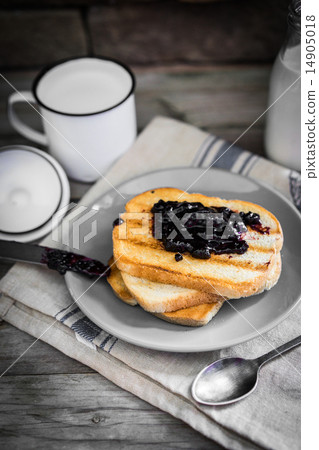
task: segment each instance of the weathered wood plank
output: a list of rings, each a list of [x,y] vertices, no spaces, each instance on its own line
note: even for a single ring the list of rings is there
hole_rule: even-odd
[[[265,156],[264,141],[264,130],[256,124],[246,133],[237,141],[237,140],[242,134],[246,129],[234,127],[235,128],[214,128],[213,133],[222,138],[227,140],[228,142],[232,143],[236,141],[236,145],[257,154],[261,156]]]
[[[241,135],[265,110],[267,105],[268,87],[271,66],[242,66],[220,67],[188,70],[184,67],[165,72],[161,69],[157,71],[150,71],[136,69],[137,79],[137,85],[136,102],[139,127],[143,128],[149,122],[150,113],[164,115],[185,121],[231,141]],[[263,154],[263,140],[264,118],[263,116],[246,135],[237,143],[254,152]]]
[[[97,374],[87,374],[85,375],[55,375],[4,377],[0,385],[1,397],[0,418],[2,439],[25,436],[27,442],[32,438],[37,438],[40,446],[42,441],[47,443],[58,440],[60,444],[72,442],[79,445],[82,441],[103,441],[104,445],[118,441],[140,445],[170,448],[174,446],[178,448],[197,448],[197,444],[213,445],[211,442],[178,420],[173,418],[130,394],[117,388]]]
[[[111,56],[124,60],[131,64],[174,64],[178,62],[203,64],[208,63],[269,62],[273,60],[279,49],[284,38],[289,0],[269,0],[261,3],[252,0],[241,2],[236,1],[205,3],[156,2],[152,3],[121,3],[117,5],[92,8],[89,14],[89,22],[94,51],[98,54]]]
[[[137,78],[136,100],[138,125],[139,130],[143,129],[155,115],[163,115],[183,120],[228,139],[236,139],[266,108],[270,68],[269,64],[264,66],[217,66],[200,68],[180,66],[173,68],[162,67],[158,68],[134,68]],[[4,82],[0,82],[0,124],[1,144],[16,142],[27,143],[25,139],[17,135],[8,122],[6,114],[6,99],[13,89]],[[262,137],[264,122],[262,118],[239,144],[245,145],[247,149],[262,154]],[[32,70],[21,72],[9,72],[5,73],[9,81],[18,89],[28,89],[35,74]],[[27,105],[20,108],[21,118],[34,127],[40,128],[39,116]],[[16,140],[11,137],[16,136]]]
[[[106,4],[105,0],[46,0],[45,4],[47,8],[51,6],[55,7],[60,6],[66,7],[75,6],[95,6],[99,4]],[[3,7],[10,8],[17,7],[21,7],[25,8],[30,6],[33,7],[43,7],[43,0],[2,0]],[[165,0],[167,1],[176,2],[176,1],[188,3],[188,2],[193,3],[222,2],[228,1],[230,0]],[[139,2],[144,3],[150,2],[154,3],[162,0],[116,0],[117,4],[128,2],[133,3],[137,3]]]
[[[198,433],[187,425],[116,386],[97,373],[90,373],[90,369],[67,357],[43,342],[38,342],[0,381],[0,445],[6,448],[47,448],[52,449],[65,447],[69,449],[131,448],[138,449],[159,448],[211,448],[217,450],[222,448]],[[13,360],[35,339],[5,323],[0,326],[1,351],[0,360]],[[59,369],[65,372],[59,374]],[[76,369],[78,373],[72,373]]]
[[[82,55],[87,53],[87,43],[80,12],[75,9],[68,9],[64,10],[29,10],[2,11],[0,17],[0,40],[2,44],[0,48],[0,63],[1,67],[34,67],[53,62],[60,59],[77,55]]]
[[[32,374],[53,374],[92,373],[95,371],[68,357],[57,350],[41,341],[39,341],[29,349],[25,357],[21,358],[7,373],[9,376]],[[35,338],[2,321],[0,324],[1,347],[0,345],[0,373],[3,373],[16,359],[20,355],[35,341]]]

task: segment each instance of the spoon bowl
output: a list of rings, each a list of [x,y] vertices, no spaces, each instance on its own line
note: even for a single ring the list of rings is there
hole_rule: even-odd
[[[246,359],[234,357],[230,357],[217,360],[203,369],[196,377],[192,385],[192,395],[195,400],[200,403],[213,406],[230,404],[246,397],[256,388],[260,369],[264,363],[301,344],[301,335],[292,340],[255,359]]]
[[[203,369],[197,376],[192,385],[192,394],[195,400],[203,404],[212,405],[225,405],[244,398],[256,388],[258,380],[259,364],[254,360],[248,360],[241,358],[225,358],[216,361]]]

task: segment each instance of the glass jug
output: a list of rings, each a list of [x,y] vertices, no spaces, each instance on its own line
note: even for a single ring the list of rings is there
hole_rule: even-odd
[[[301,81],[300,77],[301,69],[301,41],[300,37],[301,23],[301,0],[293,0],[289,6],[288,21],[288,27],[286,39],[275,61],[271,75],[268,108],[265,135],[265,147],[267,156],[271,159],[287,167],[300,171],[301,165]]]

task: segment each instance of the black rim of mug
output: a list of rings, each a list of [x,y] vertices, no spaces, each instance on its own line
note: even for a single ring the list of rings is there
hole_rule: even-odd
[[[60,60],[53,63],[45,66],[38,74],[34,80],[32,86],[32,92],[38,104],[45,109],[58,114],[66,116],[70,116],[79,117],[95,115],[109,111],[117,107],[122,104],[132,95],[135,90],[136,85],[136,81],[135,76],[132,71],[127,65],[120,61],[113,58],[108,57],[96,56],[81,56],[77,57],[73,57]],[[114,63],[120,66],[127,71],[131,78],[132,84],[131,88],[128,94],[119,102],[111,107],[105,109],[90,113],[68,113],[56,110],[43,103],[40,99],[37,94],[37,88],[39,83],[45,74],[54,68],[65,63],[83,59],[95,59],[105,61],[109,61]]]

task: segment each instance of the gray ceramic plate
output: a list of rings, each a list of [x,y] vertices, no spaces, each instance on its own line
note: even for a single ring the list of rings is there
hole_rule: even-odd
[[[247,299],[240,299],[231,301],[238,313],[229,304],[224,304],[221,310],[208,325],[198,328],[184,327],[167,323],[149,314],[138,307],[132,307],[121,302],[114,294],[106,282],[101,280],[90,287],[92,280],[73,273],[67,273],[66,282],[72,296],[77,302],[82,311],[95,323],[106,331],[123,340],[140,346],[160,350],[182,352],[198,352],[224,348],[241,343],[269,330],[286,318],[296,306],[300,297],[300,216],[297,210],[279,193],[250,179],[218,169],[210,169],[192,187],[191,191],[231,199],[241,199],[259,204],[274,213],[281,223],[284,234],[284,244],[282,252],[283,267],[281,276],[276,286],[271,290]],[[191,168],[187,169],[182,168],[150,173],[127,182],[119,186],[119,191],[125,196],[125,200],[114,190],[108,192],[94,204],[94,208],[99,208],[98,212],[89,223],[85,222],[80,228],[80,241],[92,228],[92,220],[97,220],[97,235],[82,245],[75,251],[106,262],[112,253],[111,233],[113,220],[124,210],[124,206],[129,198],[149,189],[166,186],[187,189],[190,183],[203,173],[202,169]]]

